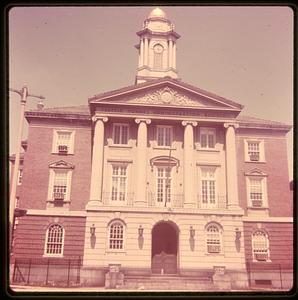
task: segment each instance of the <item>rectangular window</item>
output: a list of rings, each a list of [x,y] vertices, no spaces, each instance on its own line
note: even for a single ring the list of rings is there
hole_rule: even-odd
[[[248,144],[248,154],[250,161],[259,161],[260,159],[260,149],[259,142],[255,142],[249,141]]]
[[[167,147],[171,146],[172,140],[172,127],[170,126],[157,126],[157,145],[160,146],[167,146]]]
[[[122,202],[126,200],[126,195],[127,175],[127,166],[112,166],[112,181],[111,200],[114,201],[120,201]]]
[[[18,172],[18,185],[21,185],[22,183],[22,182],[23,168],[22,170],[21,168]]]
[[[64,200],[67,192],[68,173],[67,171],[63,171],[59,170],[60,171],[55,171],[54,175],[53,194],[53,199],[56,200]]]
[[[128,128],[129,128],[127,124],[113,124],[113,144],[122,145],[127,145],[128,143]]]
[[[200,146],[201,148],[210,149],[214,149],[215,147],[215,129],[213,128],[201,128],[200,131]]]
[[[251,177],[250,182],[250,200],[253,207],[262,207],[263,201],[263,195],[262,180],[261,178],[253,179]]]
[[[201,172],[201,205],[207,207],[214,207],[216,204],[216,184],[215,169],[202,169]]]
[[[74,144],[74,131],[68,130],[54,130],[53,150],[52,152],[55,153],[57,153],[61,155],[73,154]]]
[[[160,204],[171,201],[171,169],[167,167],[158,167],[157,170],[157,202]]]

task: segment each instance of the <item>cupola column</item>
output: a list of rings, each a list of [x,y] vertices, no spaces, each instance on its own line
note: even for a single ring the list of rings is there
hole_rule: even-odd
[[[140,45],[140,67],[144,65],[144,42],[143,38],[141,38]]]
[[[144,59],[144,65],[147,66],[148,64],[148,42],[149,42],[147,37],[145,37],[145,44]]]
[[[239,125],[234,123],[224,123],[224,127],[226,128],[226,164],[227,196],[227,203],[229,209],[239,209],[238,191],[237,176],[237,166],[236,147],[235,128],[239,128]]]
[[[194,136],[193,127],[197,126],[197,121],[182,121],[182,125],[184,126],[184,159],[184,181],[183,179],[184,185],[184,207],[189,208],[195,207],[196,199],[194,193],[194,184],[195,184],[194,180],[195,176],[193,176],[195,170],[194,165]]]
[[[176,42],[173,42],[173,62],[172,66],[175,70],[176,68]]]
[[[102,191],[103,169],[103,165],[104,143],[104,123],[108,121],[108,117],[103,117],[93,116],[91,120],[95,123],[95,127],[93,140],[92,161],[91,175],[90,194],[90,199],[87,205],[87,209],[89,208],[93,208],[102,204]]]
[[[138,125],[137,140],[137,163],[136,184],[136,193],[135,202],[137,206],[146,206],[147,200],[146,194],[147,192],[146,186],[147,182],[147,125],[151,124],[151,119],[135,119],[135,121]]]
[[[173,41],[171,40],[169,40],[169,61],[168,59],[169,63],[169,68],[172,68],[173,66],[172,61],[173,63],[173,48],[172,44],[173,46]]]

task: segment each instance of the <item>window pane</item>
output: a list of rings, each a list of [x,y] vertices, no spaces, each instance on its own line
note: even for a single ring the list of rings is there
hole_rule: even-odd
[[[118,125],[114,125],[114,136],[113,140],[114,144],[120,144],[120,126]]]
[[[63,228],[59,225],[56,224],[49,227],[48,231],[46,249],[46,253],[49,254],[60,254],[62,253],[63,237]]]
[[[202,148],[206,148],[207,146],[207,135],[205,134],[201,134],[201,146]]]
[[[124,239],[123,225],[119,223],[115,223],[110,226],[109,243],[109,248],[112,249],[123,249],[123,237]]]
[[[122,144],[127,144],[128,142],[128,126],[126,125],[124,125],[120,128],[122,128],[121,143]]]
[[[208,135],[208,147],[210,148],[214,148],[214,137],[211,133],[211,135]]]
[[[163,146],[164,144],[164,128],[160,127],[157,127],[157,140],[158,146]]]

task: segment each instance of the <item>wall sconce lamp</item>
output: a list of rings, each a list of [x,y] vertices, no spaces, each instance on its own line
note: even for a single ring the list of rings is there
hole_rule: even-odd
[[[91,237],[95,236],[95,232],[96,228],[94,224],[92,224],[92,226],[90,228],[90,233]]]
[[[144,228],[140,225],[138,229],[138,235],[140,239],[141,237],[142,239],[143,235]]]
[[[239,240],[241,237],[241,232],[237,227],[235,230],[235,234],[236,240]]]
[[[195,235],[195,230],[191,225],[189,231],[190,235],[190,239],[191,237],[193,239]]]

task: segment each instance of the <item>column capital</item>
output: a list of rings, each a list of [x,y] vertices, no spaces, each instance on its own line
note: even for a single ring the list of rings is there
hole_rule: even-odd
[[[103,122],[107,122],[108,121],[108,117],[100,116],[98,116],[94,115],[93,117],[92,115],[92,120],[93,122],[97,122],[98,120],[102,120]]]
[[[136,120],[135,118],[135,122],[138,124],[141,124],[139,123],[144,122],[149,125],[151,123],[151,119],[141,119],[137,118]]]
[[[232,123],[230,123],[226,122],[228,123],[224,123],[224,127],[227,128],[231,126],[235,128],[235,129],[239,128],[239,124],[235,123],[230,122]]]
[[[198,122],[196,121],[191,121],[185,120],[183,121],[182,122],[183,127],[184,126],[189,125],[187,124],[194,126],[192,127],[196,127],[198,124]]]

